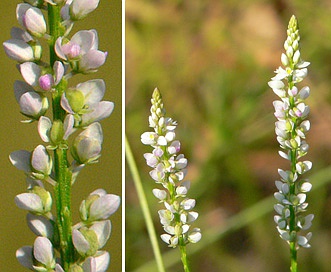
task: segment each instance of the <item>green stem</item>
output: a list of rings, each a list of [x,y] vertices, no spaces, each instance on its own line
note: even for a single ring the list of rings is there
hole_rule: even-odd
[[[297,255],[296,242],[290,242],[290,246],[291,260],[291,266],[290,270],[291,272],[295,272],[299,271],[297,269]]]
[[[141,180],[134,157],[132,153],[130,145],[128,140],[126,136],[125,143],[125,147],[126,159],[131,172],[136,189],[144,217],[152,246],[155,258],[159,272],[165,272],[165,270],[157,238],[150,211],[144,191]]]
[[[295,240],[290,242],[290,252],[291,264],[290,271],[293,272],[297,272],[297,255],[296,232],[296,208],[292,204],[289,208],[290,212],[290,220],[289,225],[290,231],[290,235],[295,234]],[[296,165],[298,161],[297,158],[297,150],[298,149],[294,148],[291,151],[291,171],[293,175],[294,176],[296,172]],[[296,185],[294,181],[291,181],[289,185],[289,190],[290,196],[295,195],[297,195],[296,189]],[[297,120],[295,118],[293,129],[292,127],[291,137],[293,140],[297,136],[296,131],[297,124]],[[288,81],[288,88],[291,89],[294,87],[294,84],[291,76]],[[290,108],[293,109],[295,105],[295,102],[293,97],[291,97],[290,102]],[[294,69],[293,64],[291,64],[291,68]]]
[[[61,257],[62,266],[65,271],[69,271],[70,264],[74,262],[74,249],[72,241],[72,228],[71,201],[71,173],[68,168],[67,150],[58,148],[54,152],[54,167],[56,182],[57,182],[54,189],[57,215],[57,225],[59,232],[60,245],[59,249]],[[64,29],[61,25],[60,6],[48,4],[48,14],[50,38],[49,42],[50,54],[50,64],[52,68],[57,58],[54,48],[54,46],[56,39],[64,34]],[[58,85],[52,95],[53,121],[57,120],[64,121],[65,113],[60,104],[62,94],[67,89],[67,82],[63,79]]]
[[[181,241],[180,243],[180,247],[181,259],[183,266],[185,272],[190,272],[190,270],[187,257],[186,249],[186,245],[184,244],[182,245]]]

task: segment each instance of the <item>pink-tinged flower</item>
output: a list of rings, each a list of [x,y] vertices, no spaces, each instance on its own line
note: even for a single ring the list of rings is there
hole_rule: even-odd
[[[98,36],[96,30],[82,30],[73,35],[70,41],[66,42],[64,41],[63,37],[60,37],[56,40],[55,47],[56,54],[62,59],[69,62],[74,72],[89,73],[97,71],[100,66],[104,64],[107,56],[107,53],[98,50]]]
[[[47,110],[49,106],[49,103],[47,97],[41,95],[35,92],[33,88],[24,82],[20,81],[15,81],[14,85],[14,89],[15,97],[20,107],[21,113],[28,117],[32,120],[37,120],[46,113]]]
[[[17,169],[22,170],[29,176],[32,178],[42,180],[46,179],[51,174],[52,168],[52,161],[45,147],[41,145],[39,145],[31,152],[24,150],[15,151],[10,154],[10,161]]]
[[[70,114],[73,114],[75,118],[75,126],[80,126],[84,127],[94,122],[97,122],[108,117],[112,113],[114,106],[113,102],[105,101],[101,101],[104,95],[105,91],[105,82],[101,79],[97,79],[93,80],[90,80],[86,82],[78,84],[74,89],[69,89],[62,95],[61,100],[61,105],[64,110]]]
[[[64,147],[66,146],[65,142],[68,138],[75,130],[73,127],[74,125],[74,117],[70,114],[65,117],[65,119],[63,123],[59,120],[57,120],[52,123],[52,121],[47,117],[43,116],[39,119],[38,124],[38,131],[41,138],[44,142],[50,142],[53,148],[58,146],[59,145],[63,144],[63,148]]]
[[[43,15],[40,9],[37,8],[25,3],[22,3],[17,5],[16,13],[17,19],[22,26],[32,35],[36,37],[43,37],[46,33],[46,23]]]
[[[33,62],[26,62],[20,65],[19,68],[22,76],[27,83],[32,86],[39,86],[41,91],[48,91],[52,90],[52,88],[59,84],[64,74],[64,68],[63,64],[59,61],[56,61],[53,66],[53,73],[51,74],[41,68],[40,66]]]

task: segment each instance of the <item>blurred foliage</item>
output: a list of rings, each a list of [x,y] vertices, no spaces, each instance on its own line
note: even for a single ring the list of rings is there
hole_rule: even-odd
[[[275,192],[274,180],[278,179],[277,168],[288,168],[287,162],[277,155],[278,147],[274,133],[274,121],[272,101],[277,98],[267,84],[279,63],[290,15],[295,14],[299,22],[301,38],[301,54],[304,60],[311,62],[308,79],[302,83],[311,87],[311,97],[306,101],[311,107],[310,119],[312,127],[307,140],[311,147],[307,158],[313,162],[312,176],[321,174],[328,184],[308,194],[309,212],[314,214],[312,248],[298,250],[299,271],[330,271],[328,258],[331,254],[331,208],[331,193],[328,172],[322,172],[331,162],[330,152],[331,148],[331,98],[329,90],[331,83],[331,5],[329,0],[310,1],[260,0],[197,0],[193,1],[173,0],[126,0],[126,131],[140,170],[158,233],[162,233],[157,213],[160,206],[150,191],[156,186],[148,174],[150,169],[145,164],[143,154],[151,151],[140,143],[140,134],[147,130],[151,95],[154,88],[158,87],[162,94],[168,115],[178,121],[177,138],[182,142],[182,150],[189,162],[187,179],[192,181],[190,196],[197,199],[196,208],[200,215],[194,226],[202,228],[202,233],[223,228],[228,221],[240,212],[258,203]],[[254,272],[265,271],[274,272],[289,271],[289,248],[279,237],[273,221],[274,211],[270,211],[240,229],[233,230],[221,237],[217,236],[191,256],[192,271]],[[153,259],[153,255],[131,176],[126,172],[126,271],[134,271]],[[166,271],[183,271],[178,262]],[[171,250],[160,240],[161,249],[165,254]],[[199,245],[189,245],[189,249]],[[156,271],[155,268],[143,272]]]
[[[86,76],[78,75],[68,82],[70,86],[94,78],[101,78],[105,80],[106,86],[106,91],[104,99],[115,103],[115,108],[110,118],[102,121],[104,136],[102,155],[98,164],[86,167],[78,177],[73,187],[73,212],[75,217],[74,222],[78,222],[78,210],[80,202],[94,190],[100,188],[106,189],[108,193],[121,195],[122,185],[121,141],[122,113],[121,105],[122,99],[122,31],[121,22],[122,18],[121,1],[117,0],[101,0],[97,9],[83,20],[76,23],[72,31],[72,35],[79,30],[95,28],[98,32],[100,50],[108,51],[108,58],[105,65],[101,67],[97,73]],[[16,63],[5,55],[4,51],[1,47],[0,54],[0,79],[1,101],[0,105],[1,115],[0,123],[1,127],[0,134],[0,167],[2,171],[1,180],[1,198],[0,209],[1,213],[0,234],[0,271],[28,271],[16,261],[15,252],[21,246],[33,244],[35,236],[29,229],[26,223],[26,212],[20,209],[15,205],[14,198],[17,194],[25,192],[26,188],[25,175],[10,164],[8,157],[11,152],[22,149],[31,150],[37,145],[42,143],[37,131],[37,123],[23,124],[19,121],[26,119],[19,112],[19,107],[14,97],[13,86],[15,80],[23,80],[16,68]],[[112,225],[112,236],[105,248],[111,253],[110,271],[121,271],[122,263],[122,219],[121,208],[111,217]],[[14,26],[19,27],[15,13],[17,4],[23,2],[18,0],[13,1],[6,0],[0,1],[1,27],[1,43],[10,38],[10,29]],[[48,49],[44,52],[46,58]]]

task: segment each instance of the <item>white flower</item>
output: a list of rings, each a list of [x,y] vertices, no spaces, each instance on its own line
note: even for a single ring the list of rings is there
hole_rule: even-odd
[[[33,7],[28,4],[23,3],[17,5],[16,14],[18,20],[21,25],[25,27],[30,34],[37,37],[41,37],[45,35],[46,31],[46,23],[43,15],[40,9]]]

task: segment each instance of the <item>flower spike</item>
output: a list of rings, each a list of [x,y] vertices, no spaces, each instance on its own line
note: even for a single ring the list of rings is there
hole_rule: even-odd
[[[196,228],[190,231],[191,223],[195,221],[198,216],[197,212],[192,211],[195,205],[195,200],[185,197],[190,186],[188,181],[183,182],[186,172],[187,159],[182,154],[178,154],[180,151],[180,142],[175,139],[175,130],[177,122],[166,116],[166,112],[163,103],[160,91],[155,88],[151,100],[152,104],[149,119],[149,125],[155,132],[146,132],[141,135],[142,144],[149,145],[154,148],[153,152],[144,154],[147,165],[154,169],[149,174],[155,182],[162,185],[164,189],[153,189],[154,196],[164,205],[164,209],[159,210],[160,221],[163,226],[165,233],[161,235],[161,239],[171,247],[184,246],[189,243],[197,243],[201,238],[201,233],[200,229]]]
[[[276,74],[268,84],[280,99],[273,102],[275,110],[274,114],[277,119],[275,126],[275,131],[277,136],[277,140],[280,145],[281,151],[279,151],[280,156],[290,161],[290,170],[278,170],[281,179],[275,182],[278,191],[274,195],[278,203],[274,207],[277,214],[274,218],[280,237],[290,244],[292,264],[291,271],[296,271],[296,252],[301,247],[310,248],[309,241],[312,235],[310,231],[304,236],[298,234],[310,228],[314,215],[303,215],[308,205],[306,202],[306,193],[310,190],[312,186],[307,179],[302,179],[302,175],[307,172],[312,168],[312,162],[300,159],[307,154],[308,149],[308,145],[306,141],[306,134],[310,128],[310,123],[307,119],[310,110],[305,101],[311,91],[308,86],[298,89],[297,84],[302,82],[307,75],[309,63],[302,60],[300,50],[300,37],[297,19],[293,15],[288,23],[287,38],[284,44],[285,53],[281,54],[281,62],[283,66],[275,70]]]

